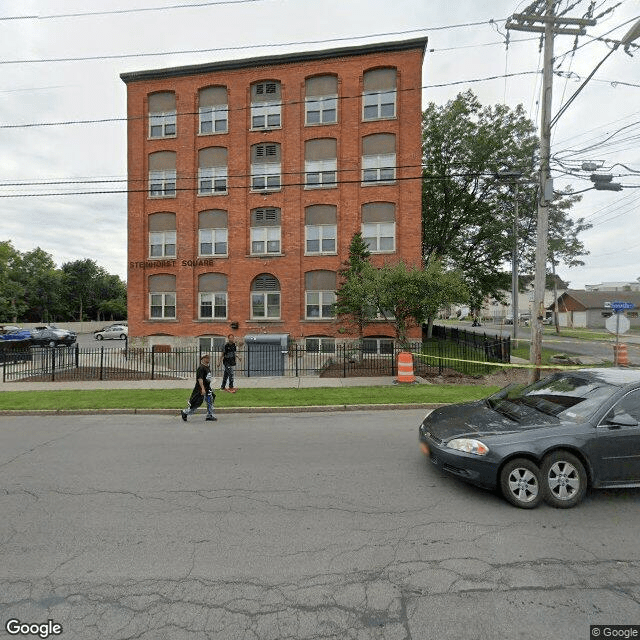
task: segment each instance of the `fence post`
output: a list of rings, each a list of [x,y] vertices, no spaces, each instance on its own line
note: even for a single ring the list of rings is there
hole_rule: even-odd
[[[76,341],[75,348],[75,367],[76,369],[79,368],[79,346]]]
[[[438,340],[438,372],[440,376],[443,372],[443,342],[440,340]]]
[[[55,372],[56,360],[55,356],[56,352],[56,348],[54,347],[50,347],[51,352],[52,364],[52,381],[55,381]]]
[[[153,345],[151,349],[151,380],[155,380],[155,345]]]
[[[99,378],[101,382],[103,379],[103,375],[104,355],[104,346],[101,346],[100,368],[100,371]]]
[[[296,342],[295,347],[295,356],[294,354],[295,360],[295,376],[299,378],[299,370],[298,349],[298,345]]]
[[[343,377],[346,378],[346,344],[343,344],[342,347],[343,352],[342,356],[343,362]]]

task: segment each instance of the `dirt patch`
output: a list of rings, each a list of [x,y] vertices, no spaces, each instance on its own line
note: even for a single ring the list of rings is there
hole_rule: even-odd
[[[100,377],[100,368],[80,367],[67,370],[60,370],[55,372],[55,381],[65,382],[74,381],[124,381],[151,380],[151,374],[147,372],[140,372],[124,369],[105,367],[102,370],[102,377]],[[52,376],[49,372],[48,374],[37,375],[21,378],[18,382],[48,382],[52,380]],[[169,375],[162,375],[157,373],[153,376],[155,380],[177,380],[182,378]]]

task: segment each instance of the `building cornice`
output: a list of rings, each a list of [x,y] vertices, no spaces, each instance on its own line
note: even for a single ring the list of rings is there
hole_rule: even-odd
[[[389,53],[420,49],[423,57],[428,40],[427,36],[408,40],[369,44],[358,46],[311,51],[260,57],[246,58],[193,65],[120,73],[120,77],[126,84],[142,81],[189,76],[259,67],[283,65],[325,60],[382,53]]]

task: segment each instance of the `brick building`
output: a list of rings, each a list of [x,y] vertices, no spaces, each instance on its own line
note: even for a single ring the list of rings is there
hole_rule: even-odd
[[[212,63],[121,74],[128,95],[128,318],[131,343],[141,345],[167,344],[213,348],[231,331],[241,338],[248,334],[280,334],[312,348],[326,349],[346,338],[332,314],[339,267],[347,257],[353,233],[361,231],[371,250],[373,264],[400,261],[417,266],[421,260],[421,78],[426,38],[371,45]],[[366,330],[374,345],[394,337],[394,329],[381,319]]]

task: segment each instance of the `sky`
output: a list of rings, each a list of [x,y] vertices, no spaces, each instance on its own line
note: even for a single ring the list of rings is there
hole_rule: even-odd
[[[0,240],[9,240],[21,253],[40,247],[52,256],[57,265],[90,257],[109,272],[126,279],[127,252],[126,233],[126,87],[119,75],[125,72],[424,37],[429,39],[423,67],[423,107],[432,102],[443,106],[460,92],[472,89],[483,104],[521,105],[539,127],[542,59],[538,34],[505,30],[505,19],[529,6],[531,0],[324,0],[320,3],[301,0],[1,0],[0,13]],[[570,184],[576,192],[591,187],[589,173],[581,170],[581,162],[595,162],[624,186],[622,192],[587,190],[571,215],[594,225],[580,236],[588,252],[583,268],[560,265],[557,273],[575,289],[602,282],[638,280],[640,268],[640,47],[629,47],[630,56],[621,46],[609,57],[559,119],[552,131],[552,155],[556,190]],[[559,0],[559,9],[571,17],[583,17],[592,3],[597,21],[576,44],[573,36],[556,36],[552,112],[554,116],[611,49],[611,40],[621,39],[640,18],[640,0]]]

